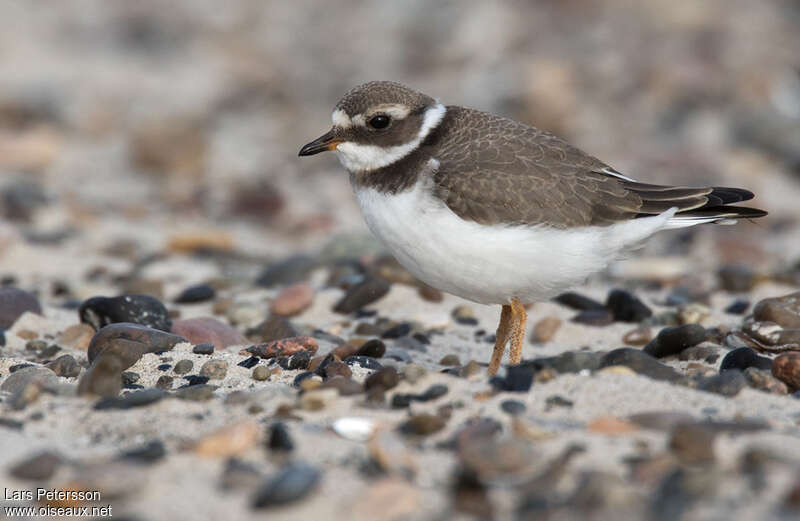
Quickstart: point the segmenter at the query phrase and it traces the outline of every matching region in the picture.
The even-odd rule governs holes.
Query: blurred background
[[[51,277],[84,276],[98,263],[113,271],[113,260],[161,252],[221,251],[254,268],[293,253],[330,247],[332,237],[349,237],[356,250],[365,231],[345,174],[333,154],[298,159],[298,147],[329,129],[332,106],[351,86],[374,79],[398,80],[444,101],[499,113],[548,129],[641,181],[677,184],[742,186],[759,194],[754,204],[772,212],[767,220],[717,233],[748,261],[768,262],[777,247],[788,264],[800,256],[797,203],[800,193],[800,3],[788,0],[707,0],[700,2],[605,0],[477,1],[348,1],[179,0],[22,2],[0,1],[0,234],[0,272],[32,284]]]

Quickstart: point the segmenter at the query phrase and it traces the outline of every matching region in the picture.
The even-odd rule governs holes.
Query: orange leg
[[[496,333],[496,340],[489,366],[488,371],[489,376],[496,376],[505,350],[505,346],[507,342],[513,326],[512,321],[512,307],[509,305],[503,305],[499,324]]]
[[[521,362],[522,356],[522,350],[526,329],[527,313],[524,307],[516,297],[511,299],[512,322],[512,326],[510,342],[510,365],[517,365]]]

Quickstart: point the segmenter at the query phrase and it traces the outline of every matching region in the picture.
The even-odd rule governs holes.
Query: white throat
[[[369,172],[392,164],[406,156],[418,147],[428,135],[442,120],[446,111],[445,106],[439,103],[429,108],[425,112],[422,125],[416,137],[408,143],[387,148],[350,142],[343,142],[337,146],[336,153],[342,165],[350,172]]]

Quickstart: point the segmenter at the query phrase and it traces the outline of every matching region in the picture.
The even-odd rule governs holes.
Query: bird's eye
[[[375,129],[383,129],[387,128],[390,122],[390,118],[386,115],[381,114],[372,117],[368,122],[370,126]]]

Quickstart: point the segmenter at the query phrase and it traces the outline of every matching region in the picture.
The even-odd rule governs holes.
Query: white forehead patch
[[[338,109],[333,112],[331,117],[333,125],[337,127],[344,128],[349,128],[353,125],[351,119],[346,112],[340,109]]]
[[[417,135],[413,140],[405,144],[389,147],[382,147],[351,142],[342,142],[336,148],[337,156],[344,167],[350,172],[369,172],[389,165],[401,159],[416,149],[436,126],[440,123],[447,109],[441,103],[426,109],[422,125]]]

